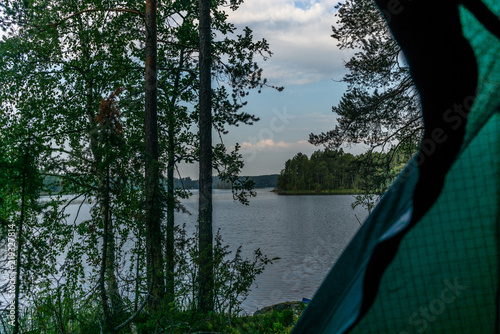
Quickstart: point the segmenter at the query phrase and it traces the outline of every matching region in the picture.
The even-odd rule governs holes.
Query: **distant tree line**
[[[279,175],[277,174],[270,174],[272,175],[249,176],[244,176],[240,177],[241,181],[247,180],[253,183],[253,188],[263,188],[276,187]],[[221,179],[217,177],[213,177],[213,182],[214,188],[219,189],[232,189],[233,185],[229,182]]]
[[[240,177],[242,180],[247,178],[253,182],[254,188],[263,188],[276,187],[279,174],[271,174],[269,175],[251,176],[245,177],[247,176]],[[44,177],[44,189],[43,193],[50,193],[55,194],[59,193],[62,188],[61,183],[63,179],[56,176],[51,175]],[[181,178],[174,178],[174,189],[199,189],[199,181],[191,179],[191,177]],[[213,188],[218,189],[232,189],[232,184],[214,175],[212,183]]]
[[[271,175],[251,176],[250,177],[251,180],[253,180],[255,189],[256,188],[261,188],[276,187],[279,175],[277,174],[271,174]]]

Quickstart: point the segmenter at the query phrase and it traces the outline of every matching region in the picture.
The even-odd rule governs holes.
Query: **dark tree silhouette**
[[[212,249],[213,242],[212,221],[212,137],[211,133],[212,129],[211,100],[211,39],[210,16],[210,0],[199,0],[199,64],[200,69],[199,114],[199,133],[200,137],[199,158],[199,260],[200,270],[198,279],[199,281],[199,302],[198,307],[200,311],[205,312],[213,311],[213,272]]]
[[[157,102],[157,2],[154,0],[147,0],[145,17],[146,27],[146,52],[145,75],[145,160],[145,174],[146,182],[145,187],[146,201],[145,205],[146,217],[146,244],[148,276],[148,286],[150,286],[152,298],[150,300],[151,309],[157,310],[165,294],[165,289],[163,267],[161,225],[162,212],[161,205],[159,180],[160,176],[159,166],[158,129]]]

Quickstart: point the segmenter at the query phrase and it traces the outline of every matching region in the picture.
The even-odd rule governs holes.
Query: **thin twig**
[[[152,286],[151,286],[147,295],[144,301],[143,302],[134,314],[133,314],[126,320],[121,324],[115,327],[114,330],[115,331],[117,332],[129,324],[142,310],[150,299],[151,291]]]
[[[362,224],[360,220],[359,219],[356,214],[354,214],[360,226],[362,226]]]

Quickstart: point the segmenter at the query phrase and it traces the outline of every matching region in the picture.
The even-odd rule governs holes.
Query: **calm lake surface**
[[[248,207],[234,201],[230,190],[214,190],[214,214],[213,219],[214,231],[220,228],[224,242],[233,250],[242,244],[244,254],[251,258],[253,250],[259,248],[270,258],[278,257],[281,259],[268,266],[262,275],[258,276],[256,283],[243,305],[245,311],[252,312],[263,307],[282,302],[300,300],[304,297],[311,298],[334,263],[360,226],[356,216],[362,221],[366,218],[367,212],[359,207],[354,210],[350,207],[355,198],[350,195],[324,195],[278,196],[269,189],[257,189],[257,196],[251,199]],[[197,193],[193,192],[193,197],[182,202],[194,215],[178,214],[176,222],[180,224],[185,223],[194,231],[198,198]]]
[[[311,298],[334,263],[360,226],[357,218],[362,222],[368,213],[359,207],[354,210],[350,207],[355,198],[350,195],[323,195],[279,196],[272,192],[272,188],[257,189],[257,197],[250,199],[250,204],[246,206],[234,201],[230,190],[214,190],[213,196],[214,202],[213,214],[214,234],[219,228],[223,239],[233,252],[242,244],[244,256],[251,258],[255,249],[259,248],[270,258],[281,258],[266,268],[263,274],[257,277],[256,283],[243,305],[245,311],[250,313],[260,308],[280,302],[302,300],[303,297]],[[194,189],[192,197],[181,202],[193,215],[176,213],[176,225],[186,224],[187,235],[192,235],[196,228],[198,200],[198,191]],[[89,219],[90,206],[86,204],[70,204],[66,210],[70,215],[68,221],[72,223],[80,207],[77,222]]]

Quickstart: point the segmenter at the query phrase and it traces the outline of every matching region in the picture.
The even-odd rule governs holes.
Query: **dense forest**
[[[293,191],[310,190],[315,191],[345,189],[358,189],[359,174],[354,163],[356,157],[349,153],[345,153],[341,150],[335,151],[326,150],[322,151],[315,151],[309,159],[305,154],[299,153],[291,159],[286,161],[285,167],[281,172],[278,179],[278,189],[281,191]]]
[[[254,188],[261,188],[276,187],[278,178],[278,174],[270,174],[272,175],[248,176],[243,176],[239,177],[239,182],[243,182],[250,181],[253,185]],[[199,184],[198,180],[193,180],[188,176],[187,178],[175,179],[175,187],[179,189],[199,189]],[[214,189],[233,189],[233,183],[222,179],[217,176],[213,176],[212,185]]]

